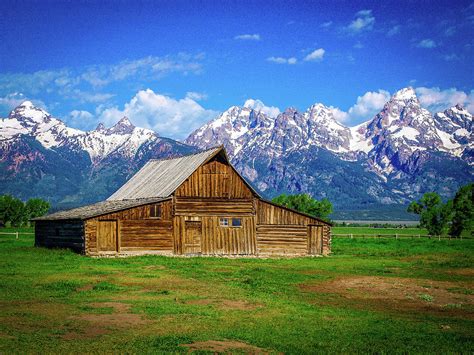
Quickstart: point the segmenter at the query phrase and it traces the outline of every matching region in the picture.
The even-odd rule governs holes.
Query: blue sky
[[[161,135],[181,138],[231,105],[242,105],[248,99],[262,100],[268,112],[274,113],[291,106],[304,110],[313,103],[320,102],[334,107],[339,119],[350,125],[369,119],[396,90],[408,86],[415,87],[423,105],[434,111],[461,101],[472,112],[474,108],[474,1],[250,1],[18,1],[5,0],[0,3],[0,116],[5,117],[14,105],[27,98],[42,106],[74,127],[91,130],[101,120],[110,126],[125,113],[137,125],[153,128]]]

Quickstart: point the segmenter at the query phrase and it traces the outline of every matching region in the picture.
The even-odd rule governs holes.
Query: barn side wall
[[[173,250],[173,235],[172,204],[171,200],[153,204],[145,205],[88,219],[85,224],[86,255],[100,255],[101,253],[98,247],[98,235],[97,230],[99,221],[117,221],[118,235],[118,252],[123,253],[132,253],[153,252],[167,254],[172,254]],[[162,215],[161,219],[150,218],[150,205],[161,205]]]
[[[85,253],[84,223],[80,220],[75,220],[53,221],[43,220],[35,222],[35,246],[51,248],[66,248],[71,249],[79,253]]]
[[[310,226],[320,226],[323,230],[321,244],[322,242],[322,254],[326,255],[330,253],[330,226],[315,219],[272,204],[261,200],[256,201],[256,227],[257,251],[259,255],[306,255],[310,254],[309,241]]]

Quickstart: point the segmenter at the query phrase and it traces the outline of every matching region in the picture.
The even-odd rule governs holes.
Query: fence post
[[[16,233],[16,239],[20,238],[19,237],[18,230]]]
[[[439,238],[439,242],[441,240],[441,236],[439,234],[438,238],[439,236],[438,240]]]
[[[352,240],[353,238],[353,234],[351,232],[350,236]]]
[[[396,238],[397,240],[398,238],[398,234],[395,234]]]

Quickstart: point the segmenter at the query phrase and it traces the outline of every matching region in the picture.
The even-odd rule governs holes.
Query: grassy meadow
[[[291,353],[339,352],[421,352],[425,353],[474,352],[474,240],[392,239],[359,239],[333,238],[333,256],[321,258],[265,259],[188,258],[149,256],[126,258],[89,258],[64,250],[48,250],[33,247],[33,235],[23,235],[17,240],[12,236],[0,235],[0,353],[123,352],[203,351],[218,352],[256,352],[261,351]]]

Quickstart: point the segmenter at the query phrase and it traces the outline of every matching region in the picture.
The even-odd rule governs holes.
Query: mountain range
[[[403,215],[404,205],[428,191],[436,191],[446,198],[451,197],[459,186],[473,180],[474,172],[473,116],[459,104],[435,115],[421,107],[413,88],[405,88],[395,93],[379,113],[366,122],[354,127],[347,127],[336,120],[332,108],[318,102],[302,112],[290,107],[275,117],[247,106],[233,106],[189,135],[183,143],[162,137],[150,130],[136,127],[125,117],[109,129],[100,124],[95,130],[86,132],[67,127],[63,122],[27,101],[12,111],[7,119],[0,120],[0,193],[11,193],[22,198],[37,196],[48,198],[58,209],[96,201],[107,197],[149,159],[176,156],[224,143],[234,166],[265,196],[269,198],[282,192],[291,193],[307,192],[316,198],[328,198],[334,203],[337,217],[365,218],[375,210],[378,218],[385,211],[393,211],[386,216],[392,218]]]

